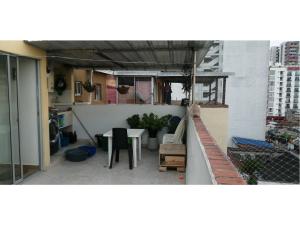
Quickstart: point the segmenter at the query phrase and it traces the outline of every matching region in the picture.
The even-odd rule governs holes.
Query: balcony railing
[[[246,184],[245,180],[242,178],[230,160],[221,150],[213,138],[210,134],[203,122],[201,118],[195,117],[197,118],[192,117],[189,113],[188,119],[187,136],[187,155],[186,184]],[[226,171],[221,169],[226,165]]]

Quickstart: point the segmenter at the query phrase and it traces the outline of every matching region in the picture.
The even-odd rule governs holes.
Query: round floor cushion
[[[66,151],[65,154],[65,158],[70,161],[74,162],[78,162],[83,161],[87,159],[89,155],[87,151],[76,148],[77,149],[71,149]]]

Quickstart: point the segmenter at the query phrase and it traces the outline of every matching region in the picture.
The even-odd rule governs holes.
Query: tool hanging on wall
[[[74,111],[73,109],[72,112],[80,124],[81,126],[92,141],[97,147],[97,143],[96,142],[86,128],[82,122],[79,118],[78,116]]]

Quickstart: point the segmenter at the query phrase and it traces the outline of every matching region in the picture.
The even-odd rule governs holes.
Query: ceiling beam
[[[168,41],[168,45],[169,53],[170,61],[174,64],[175,63],[174,60],[174,49],[173,48],[174,44],[173,46],[173,41]]]
[[[134,53],[140,61],[141,61],[145,60],[143,58],[134,46],[135,45],[131,45],[133,44],[129,41],[127,41],[127,43],[134,52]]]
[[[97,48],[83,48],[57,49],[50,49],[44,48],[46,49],[48,53],[55,52],[64,52],[83,51],[92,51],[99,50],[102,52],[108,53],[123,52],[132,52],[145,51],[149,51],[149,52],[153,50],[152,48],[146,47],[133,48],[129,47],[131,48],[105,48],[101,49]],[[192,47],[183,46],[179,46],[173,45],[172,49],[175,51],[184,51],[192,49],[190,48]],[[166,47],[155,47],[155,51],[169,51],[169,47],[168,46]],[[194,47],[195,50],[199,50],[202,48],[202,44],[201,47]],[[131,44],[129,45],[133,47],[133,45]],[[40,47],[40,48],[44,49],[41,47]]]
[[[160,68],[162,68],[163,65],[160,64],[157,56],[155,52],[156,50],[157,49],[153,47],[153,45],[151,41],[147,41],[147,43],[151,50],[151,53],[155,61]],[[166,66],[164,69],[166,70]]]
[[[124,65],[118,62],[117,62],[108,56],[99,51],[100,52],[96,52],[97,55],[105,59],[110,61],[112,63],[122,68],[126,68]]]
[[[192,53],[193,51],[192,46],[192,42],[190,41],[188,42],[189,50],[190,51],[186,51],[185,56],[184,63],[182,67],[182,69],[184,72],[191,71],[192,66],[193,62],[192,59],[193,61],[193,57]]]
[[[118,50],[110,41],[106,41],[106,42],[111,48],[117,52],[127,61],[131,61],[126,55],[119,51],[116,50]]]

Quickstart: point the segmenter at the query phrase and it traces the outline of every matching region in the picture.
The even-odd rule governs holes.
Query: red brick
[[[246,184],[245,180],[244,180],[240,177],[236,177],[232,178],[228,177],[219,177],[217,178],[216,179],[216,180],[218,184],[233,185],[244,185]]]
[[[221,155],[208,155],[208,159],[211,160],[224,160],[224,157]]]
[[[218,184],[229,184],[233,185],[240,184],[247,184],[240,175],[230,160],[221,150],[213,138],[210,134],[201,120],[201,118],[194,118],[195,125],[199,138],[204,147],[204,151],[207,155],[209,161],[216,180]]]
[[[231,170],[227,169],[229,170],[224,170],[214,169],[213,172],[216,178],[219,177],[235,177],[239,178],[240,176],[237,171]]]

